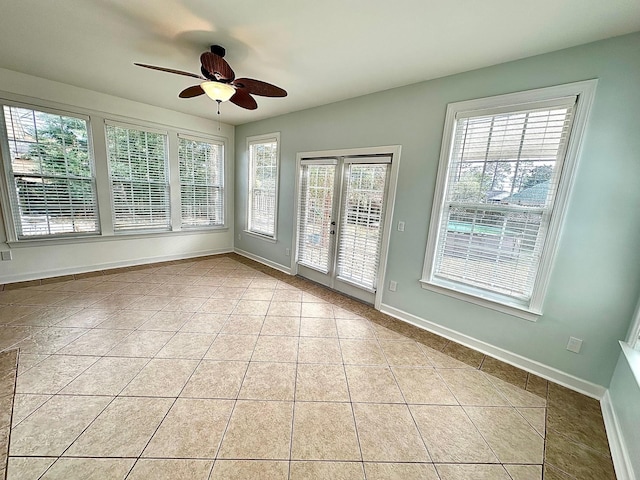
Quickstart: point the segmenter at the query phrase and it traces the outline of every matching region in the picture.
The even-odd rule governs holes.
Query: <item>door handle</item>
[[[331,230],[330,233],[330,234],[334,235],[335,234],[335,230]]]
[[[335,226],[336,224],[335,220],[334,222],[333,220],[331,223],[332,226]]]

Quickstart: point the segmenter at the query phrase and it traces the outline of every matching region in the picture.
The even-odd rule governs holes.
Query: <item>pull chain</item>
[[[216,100],[217,104],[217,123],[218,131],[220,131],[220,108],[221,100]]]

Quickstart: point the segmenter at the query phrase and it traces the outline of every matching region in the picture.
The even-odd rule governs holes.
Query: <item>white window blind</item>
[[[87,120],[81,118],[4,105],[3,110],[10,161],[6,165],[9,191],[12,197],[11,208],[18,239],[42,236],[55,236],[69,234],[99,234],[99,224],[97,216],[96,193],[93,159],[89,143]]]
[[[106,129],[114,224],[114,232],[122,232],[140,230],[170,230],[169,184],[167,170],[167,134],[122,126],[107,123]]]
[[[248,231],[270,237],[275,237],[276,229],[277,195],[278,171],[278,141],[276,137],[264,140],[249,141],[249,187],[248,210]]]
[[[337,274],[338,278],[373,291],[376,286],[379,255],[382,236],[383,210],[387,175],[389,164],[382,163],[370,164],[349,163],[345,165],[343,209],[338,248]]]
[[[337,228],[331,225],[333,208],[335,171],[337,161],[325,164],[302,163],[300,182],[298,230],[298,263],[325,273],[329,272],[329,266],[332,238],[331,231]]]
[[[223,144],[215,143],[179,136],[179,153],[180,175],[182,226],[187,228],[194,227],[219,226],[224,225],[224,193]]]
[[[576,97],[570,97],[527,108],[500,109],[492,113],[474,113],[458,115],[455,122],[432,270],[432,279],[473,289],[481,295],[483,291],[506,298],[512,303],[528,307],[536,281],[548,231],[568,140]]]

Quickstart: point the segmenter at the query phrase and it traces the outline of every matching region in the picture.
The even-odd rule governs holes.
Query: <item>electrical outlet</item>
[[[405,222],[403,221],[399,221],[398,223],[397,230],[401,232],[404,232],[405,228]]]
[[[580,352],[583,341],[584,340],[573,337],[570,337],[566,348],[568,350],[575,353],[579,353]]]
[[[12,252],[10,251],[2,251],[1,254],[1,258],[3,261],[7,261],[12,260]]]
[[[241,235],[239,232],[238,236],[238,240],[241,240]]]
[[[290,250],[291,249],[287,248],[285,250],[285,255],[288,256],[290,255]]]
[[[390,281],[389,284],[389,290],[393,292],[395,292],[397,289],[397,282],[395,281]]]

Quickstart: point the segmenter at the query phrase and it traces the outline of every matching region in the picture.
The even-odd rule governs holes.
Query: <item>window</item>
[[[573,172],[576,147],[585,118],[584,105],[589,105],[594,85],[590,81],[576,84],[511,95],[449,105],[436,195],[423,277],[423,286],[447,293],[456,292],[534,314],[540,314],[552,255],[558,238],[559,225]]]
[[[627,343],[633,348],[640,351],[640,302],[638,302],[631,325],[627,339]]]
[[[107,147],[111,186],[114,233],[141,230],[170,230],[170,222],[169,185],[167,167],[167,133],[139,129],[108,123],[106,127]]]
[[[248,232],[275,238],[276,234],[277,199],[279,144],[279,133],[265,136],[248,138],[249,162],[249,187],[248,210]]]
[[[186,228],[224,225],[224,194],[223,145],[180,135],[179,140],[180,185],[181,195],[182,226]]]
[[[17,238],[23,239],[74,234],[98,234],[100,229],[97,214],[94,166],[90,145],[87,120],[59,113],[53,113],[6,105],[2,108],[4,112],[5,153],[11,161],[4,162],[10,200],[11,212]]]

